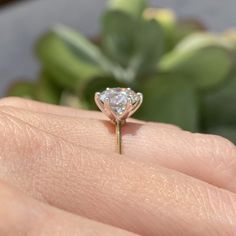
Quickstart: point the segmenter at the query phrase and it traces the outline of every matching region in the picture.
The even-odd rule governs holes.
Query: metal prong
[[[122,116],[119,117],[120,120],[124,120],[128,118],[129,117],[131,112],[132,112],[132,109],[133,107],[131,98],[127,97],[129,98],[127,98],[128,100],[125,111],[122,115]]]
[[[141,97],[139,96],[143,97],[143,94],[139,92],[138,91],[137,96]]]
[[[111,89],[108,87],[105,89],[108,91]]]
[[[96,92],[95,95],[95,100],[99,99],[100,97],[100,92]]]
[[[116,119],[116,117],[110,106],[109,99],[110,98],[105,98],[104,103],[104,111],[107,116],[113,121],[117,120]]]
[[[101,93],[97,92],[96,91],[95,96],[94,98],[97,105],[99,109],[103,112],[104,111],[103,104],[100,99],[100,94]]]
[[[130,111],[130,116],[131,116],[138,110],[141,105],[143,101],[143,94],[141,93],[137,93],[138,98],[139,97],[138,101],[134,104],[133,105],[131,113]]]
[[[127,108],[126,109],[130,112],[131,111],[133,106],[132,104],[132,100],[129,96],[128,99]]]

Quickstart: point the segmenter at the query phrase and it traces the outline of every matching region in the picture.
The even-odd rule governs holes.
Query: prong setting
[[[129,88],[106,88],[106,90],[100,93],[99,92],[95,93],[95,101],[99,109],[114,122],[120,122],[124,123],[126,119],[135,113],[140,106],[143,100],[143,95],[140,93],[136,93],[132,90]]]

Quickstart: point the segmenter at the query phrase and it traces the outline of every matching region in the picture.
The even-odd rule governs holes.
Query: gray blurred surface
[[[36,60],[32,53],[35,41],[39,36],[51,26],[57,23],[62,23],[73,27],[88,35],[96,34],[99,29],[99,17],[106,3],[106,0],[35,0],[33,1],[25,2],[6,8],[0,9],[0,96],[3,96],[10,82],[18,78],[25,78],[34,79],[39,68]],[[236,13],[235,15],[236,4],[235,0],[182,0],[151,0],[152,5],[163,7],[169,7],[175,10],[180,17],[193,17],[201,20],[206,23],[209,29],[215,31],[219,31],[236,26]]]

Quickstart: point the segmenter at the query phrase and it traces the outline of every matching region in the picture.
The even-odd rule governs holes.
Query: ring
[[[141,105],[143,100],[143,96],[142,93],[137,93],[132,90],[129,88],[108,88],[101,93],[96,91],[95,96],[95,101],[99,109],[114,123],[116,128],[117,146],[117,152],[122,155],[122,125],[126,124],[126,119],[135,113]]]

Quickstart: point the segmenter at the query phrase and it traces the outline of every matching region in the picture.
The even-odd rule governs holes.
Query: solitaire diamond
[[[100,94],[100,100],[104,103],[106,98],[107,99],[108,99],[110,106],[114,113],[121,116],[126,109],[129,99],[130,99],[132,104],[134,104],[139,98],[137,94],[133,91],[131,89],[119,88],[111,88],[113,89],[108,89],[104,91]]]

